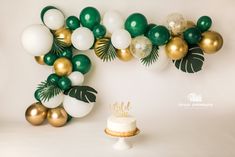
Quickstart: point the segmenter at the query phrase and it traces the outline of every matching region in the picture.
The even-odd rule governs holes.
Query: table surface
[[[188,111],[188,114],[181,116],[166,115],[164,114],[158,116],[154,119],[151,117],[139,118],[137,124],[141,131],[140,134],[134,137],[128,138],[128,141],[133,144],[133,149],[122,151],[113,150],[112,146],[117,139],[109,136],[104,133],[106,123],[106,119],[95,121],[90,117],[83,119],[74,119],[66,126],[59,128],[54,128],[47,124],[36,127],[32,126],[25,121],[19,122],[2,122],[0,126],[0,157],[17,157],[21,156],[48,157],[54,156],[58,157],[71,156],[100,156],[104,157],[117,156],[143,156],[154,157],[158,156],[165,157],[221,157],[235,157],[235,127],[234,123],[235,117],[232,112],[222,114],[218,112],[217,114],[206,111],[195,113],[195,111]]]

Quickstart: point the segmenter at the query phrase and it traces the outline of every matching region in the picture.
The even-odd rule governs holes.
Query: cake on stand
[[[118,139],[118,140],[113,146],[114,149],[119,150],[126,150],[131,148],[132,146],[131,144],[127,143],[125,139],[128,137],[136,136],[141,131],[137,128],[136,124],[136,120],[135,117],[128,115],[128,112],[130,108],[130,104],[129,102],[126,104],[123,103],[119,104],[116,103],[111,106],[112,113],[113,113],[107,120],[107,126],[105,130],[105,133],[110,136],[119,138]]]
[[[117,150],[126,150],[131,148],[133,146],[125,140],[127,137],[131,137],[136,135],[139,134],[140,130],[138,128],[133,132],[127,133],[123,133],[113,132],[109,130],[106,127],[105,132],[106,134],[113,137],[118,137],[118,138],[117,142],[113,145],[113,148]]]

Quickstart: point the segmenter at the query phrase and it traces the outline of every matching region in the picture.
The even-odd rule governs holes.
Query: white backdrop
[[[234,51],[235,35],[234,31],[235,25],[234,11],[235,7],[235,0],[212,1],[199,0],[195,1],[181,0],[141,0],[137,1],[125,0],[40,0],[23,0],[19,1],[9,0],[1,0],[0,7],[1,26],[0,33],[0,131],[0,156],[29,156],[52,155],[65,156],[66,154],[88,156],[94,153],[99,156],[121,155],[138,156],[142,155],[155,156],[196,156],[231,157],[235,155],[235,129],[234,125],[235,115],[235,102],[234,98],[235,88],[235,65],[234,61],[235,55]],[[215,55],[205,55],[203,70],[195,74],[186,74],[176,69],[172,63],[163,71],[148,71],[136,60],[125,63],[117,60],[109,63],[104,63],[96,57],[93,51],[83,52],[92,59],[93,68],[85,77],[85,84],[92,86],[99,92],[95,108],[89,116],[83,119],[75,120],[65,128],[53,128],[47,125],[39,127],[32,127],[25,121],[24,114],[26,108],[35,101],[33,95],[38,83],[46,79],[52,71],[50,67],[38,65],[33,58],[24,51],[20,43],[20,36],[23,29],[30,24],[40,23],[40,10],[47,5],[54,5],[64,11],[65,15],[79,15],[81,9],[87,6],[94,6],[103,14],[106,10],[119,10],[125,17],[134,12],[142,12],[151,23],[164,24],[165,17],[172,12],[178,12],[183,14],[185,18],[195,21],[202,15],[209,15],[213,20],[212,30],[220,32],[224,39],[224,47]],[[109,114],[108,107],[111,103],[132,101],[132,112],[137,118],[142,134],[131,141],[137,144],[133,149],[125,153],[116,153],[109,147],[113,142],[103,134],[106,118]],[[188,103],[187,95],[193,92],[202,97],[203,107],[182,106],[181,103]],[[48,152],[35,154],[40,148]],[[55,144],[49,139],[52,139],[60,144]],[[58,139],[58,135],[63,140]]]

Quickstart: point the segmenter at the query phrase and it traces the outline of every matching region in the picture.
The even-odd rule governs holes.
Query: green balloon
[[[150,25],[149,23],[146,29],[146,31],[144,35],[147,37],[150,35],[148,35],[150,30],[154,27],[158,25],[152,23]]]
[[[40,90],[38,89],[34,92],[34,96],[36,100],[40,102],[41,101],[40,98]]]
[[[170,37],[170,33],[168,29],[164,26],[160,25],[158,26],[156,26],[151,29],[148,34],[149,39],[151,40],[154,45],[156,45],[160,46],[165,44],[169,41]]]
[[[95,26],[100,23],[101,19],[100,13],[99,12],[96,8],[92,7],[87,7],[83,9],[80,14],[80,21],[82,25],[83,26],[88,28],[92,30],[94,26]]]
[[[98,40],[96,39],[95,39],[93,44],[90,49],[90,50],[94,49],[96,41]]]
[[[70,16],[66,19],[66,23],[67,27],[71,30],[74,30],[80,27],[80,23],[79,19],[75,16]]]
[[[91,62],[89,58],[85,55],[81,54],[77,55],[72,58],[73,71],[78,71],[84,74],[86,73],[90,70],[91,66]]]
[[[68,59],[72,59],[73,54],[72,49],[72,47],[68,47],[70,48],[65,48],[61,53],[60,52],[58,56],[61,57],[66,57]]]
[[[203,16],[199,18],[197,22],[197,27],[202,31],[200,32],[205,32],[206,31],[211,27],[212,23],[212,21],[210,17],[208,16]]]
[[[102,25],[98,24],[100,25],[96,25],[93,29],[93,33],[95,37],[95,38],[99,39],[104,37],[106,33],[106,28]]]
[[[44,7],[41,11],[40,16],[42,22],[44,23],[43,16],[44,18],[44,15],[48,10],[53,9],[58,9],[56,7],[52,6],[48,6]]]
[[[137,37],[135,36],[141,35],[145,33],[148,25],[147,20],[145,16],[139,13],[135,13],[133,14],[132,14],[126,19],[125,24],[125,29],[130,33],[132,37]]]
[[[58,57],[56,54],[50,52],[48,53],[44,56],[44,60],[45,64],[50,65],[48,66],[52,66]]]
[[[54,73],[52,74],[51,74],[48,76],[47,81],[54,84],[57,84],[60,78],[59,76]]]
[[[191,27],[193,28],[189,28],[185,31],[184,31],[183,35],[186,42],[190,44],[196,44],[200,41],[201,37],[201,33],[199,29],[195,27]]]
[[[70,79],[67,77],[61,77],[63,78],[59,79],[58,84],[59,88],[63,90],[67,90],[70,89],[71,85],[72,84]]]
[[[67,117],[67,122],[65,123],[67,123],[71,121],[73,117],[71,116],[67,113],[68,119]]]

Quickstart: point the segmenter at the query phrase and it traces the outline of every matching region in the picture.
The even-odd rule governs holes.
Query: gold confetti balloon
[[[166,19],[166,25],[168,29],[169,29],[172,35],[176,36],[181,34],[185,29],[185,24],[186,22],[183,16],[184,15],[182,15],[178,13],[173,13],[169,15],[168,15]]]
[[[152,49],[152,43],[147,37],[143,36],[138,36],[134,38],[133,38],[130,45],[130,51],[133,55],[134,57],[139,58],[144,58],[146,57],[151,53]]]
[[[55,61],[53,66],[54,68],[55,73],[59,76],[68,76],[72,71],[72,64],[69,59],[65,58],[66,57],[62,57],[60,58]]]
[[[133,57],[132,53],[130,52],[129,48],[125,48],[127,49],[118,49],[117,52],[117,56],[120,60],[124,61],[128,61],[132,59]]]
[[[36,103],[35,103],[28,107],[25,113],[25,117],[28,122],[33,125],[39,125],[43,123],[46,118],[47,114],[47,108],[42,105],[42,104],[38,102]]]
[[[36,56],[34,57],[36,62],[41,65],[45,65],[44,59],[44,55],[40,55],[42,56]]]
[[[56,38],[57,39],[61,42],[62,42],[64,47],[68,47],[71,46],[72,42],[71,41],[71,37],[72,33],[69,29],[65,28],[61,28],[59,29],[54,32],[54,34]]]
[[[219,49],[220,50],[223,45],[223,40],[222,36],[218,33],[213,31],[207,31],[202,34],[202,38],[200,42],[199,41],[199,46],[202,48],[205,53],[210,54],[216,53]]]
[[[173,60],[177,60],[182,58],[187,54],[188,50],[188,46],[187,44],[182,38],[178,37],[174,37],[166,44],[165,49],[166,53],[169,58]]]
[[[65,110],[63,109],[65,108],[59,107],[51,109],[50,108],[47,114],[47,119],[50,124],[55,127],[60,127],[66,124],[68,117],[68,116]]]

